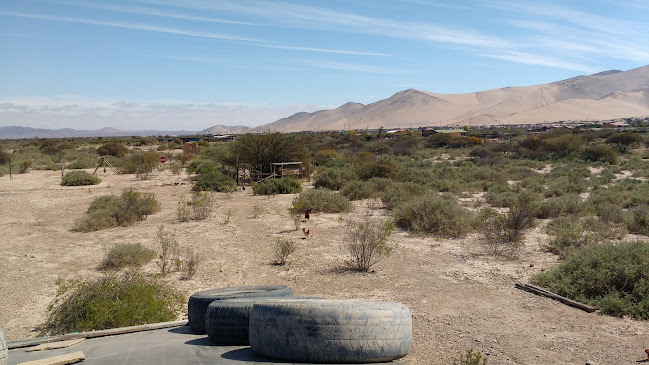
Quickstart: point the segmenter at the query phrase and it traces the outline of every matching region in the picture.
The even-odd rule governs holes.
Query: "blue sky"
[[[288,1],[154,0],[5,0],[0,3],[0,126],[19,125],[42,128],[201,129],[217,124],[257,126],[302,111],[333,108],[350,101],[368,104],[409,88],[441,93],[461,93],[512,86],[539,84],[611,69],[625,70],[649,64],[649,4],[646,0],[534,1],[486,0],[463,1],[421,0]]]

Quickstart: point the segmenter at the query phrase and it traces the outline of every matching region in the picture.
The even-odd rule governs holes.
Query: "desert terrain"
[[[188,296],[195,291],[228,286],[277,283],[291,286],[297,295],[318,296],[332,298],[403,302],[411,309],[413,317],[413,344],[410,354],[401,361],[406,364],[449,364],[471,347],[488,355],[490,364],[629,364],[647,358],[642,349],[649,346],[649,323],[587,313],[552,300],[515,289],[514,284],[556,264],[557,256],[540,250],[545,236],[540,225],[526,235],[524,246],[515,256],[494,256],[476,234],[457,240],[418,237],[399,231],[391,237],[396,246],[392,254],[375,266],[373,272],[362,274],[342,270],[344,258],[340,246],[345,238],[345,229],[341,221],[368,215],[378,218],[386,214],[377,201],[358,201],[350,214],[312,214],[310,221],[302,223],[311,233],[307,239],[295,226],[287,211],[295,195],[254,196],[250,188],[230,194],[218,193],[214,214],[205,221],[179,222],[176,215],[177,202],[191,190],[186,176],[162,172],[148,180],[139,180],[134,176],[100,172],[101,184],[88,187],[60,187],[60,171],[31,171],[26,174],[0,177],[0,325],[11,340],[37,336],[37,328],[46,318],[48,305],[55,296],[57,278],[102,276],[96,268],[103,257],[106,247],[115,243],[140,243],[157,251],[155,236],[160,225],[175,231],[182,246],[196,248],[202,258],[197,275],[191,280],[182,280],[180,273],[169,274],[165,279]],[[89,233],[72,231],[75,220],[81,217],[93,199],[105,194],[119,194],[126,188],[155,193],[163,210],[130,227],[120,227]],[[277,237],[294,239],[298,247],[285,267],[272,265],[272,247]],[[159,271],[154,259],[143,270],[152,275]],[[262,213],[255,219],[253,212],[256,205]]]

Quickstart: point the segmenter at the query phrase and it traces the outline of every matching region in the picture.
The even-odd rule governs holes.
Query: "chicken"
[[[308,230],[304,228],[302,228],[303,234],[307,237],[309,237],[310,233],[310,230]]]
[[[648,348],[644,350],[647,355],[648,359],[649,362],[649,348]]]
[[[305,213],[305,215],[304,216],[306,221],[310,220],[310,210],[306,210]]]

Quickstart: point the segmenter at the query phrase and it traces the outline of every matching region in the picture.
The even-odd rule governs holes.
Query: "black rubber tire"
[[[254,304],[272,301],[280,301],[320,300],[323,298],[309,297],[274,298],[266,297],[258,298],[246,298],[219,300],[210,303],[206,312],[206,331],[209,338],[214,344],[246,346],[249,346],[249,318],[250,312]]]
[[[405,357],[410,349],[412,341],[412,320],[410,310],[403,304],[336,300],[293,301],[279,301],[256,303],[250,313],[249,341],[253,350],[262,356],[274,359],[298,362],[333,363],[364,363],[389,361]]]
[[[283,285],[260,285],[256,286],[244,286],[214,289],[194,293],[189,299],[188,304],[188,318],[189,326],[197,333],[203,334],[206,333],[205,322],[207,308],[209,304],[216,300],[240,298],[263,297],[291,297],[294,295],[293,291],[290,287]]]
[[[8,346],[7,342],[8,342],[7,338],[3,330],[1,328],[0,330],[0,365],[7,365],[8,363]]]

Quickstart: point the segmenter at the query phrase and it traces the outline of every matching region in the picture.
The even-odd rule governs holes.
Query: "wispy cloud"
[[[507,52],[495,53],[484,53],[483,56],[491,58],[504,60],[518,63],[534,65],[546,66],[581,72],[592,73],[600,71],[600,69],[583,64],[565,61],[560,59],[545,56],[541,56],[530,53],[518,51],[505,51]]]
[[[133,6],[118,5],[102,3],[102,4],[84,1],[80,2],[76,2],[60,0],[56,0],[55,3],[70,5],[77,7],[82,7],[100,10],[104,10],[123,13],[145,15],[196,21],[212,23],[219,23],[252,26],[258,26],[262,27],[267,25],[257,23],[212,17],[191,15],[174,12],[165,11],[151,7]]]
[[[405,21],[363,15],[351,12],[286,2],[261,2],[241,0],[235,3],[225,1],[155,0],[163,5],[203,11],[224,11],[246,17],[254,17],[276,27],[323,30],[332,32],[366,34],[433,43],[455,48],[471,54],[518,63],[581,71],[595,70],[600,66],[587,59],[589,55],[600,54],[604,45],[608,49],[630,50],[631,44],[613,38],[616,33],[611,28],[619,28],[619,22],[590,14],[548,4],[534,6],[499,0],[486,0],[477,2],[474,6],[503,10],[501,15],[527,13],[557,18],[574,26],[573,32],[564,26],[558,31],[555,22],[535,22],[528,23],[524,20],[509,20],[510,25],[528,30],[505,38],[481,30],[450,25]],[[632,52],[619,53],[620,58],[637,60],[644,59],[644,51],[636,49]],[[435,0],[402,0],[419,5],[444,7],[446,3]],[[608,29],[611,36],[598,41],[583,42],[583,38],[596,39],[595,32]],[[626,24],[621,34],[629,31],[638,32],[637,24]],[[371,53],[371,55],[383,55],[380,53]]]
[[[380,56],[384,57],[390,55],[383,53],[350,50],[323,48],[300,46],[283,44],[261,39],[209,32],[197,31],[184,29],[143,24],[107,21],[93,19],[73,17],[67,17],[52,15],[34,14],[4,11],[0,10],[0,15],[18,17],[67,22],[120,28],[134,30],[174,34],[195,37],[219,39],[240,42],[248,45],[269,48],[313,52],[339,54],[359,55],[366,56]]]
[[[305,63],[308,65],[322,68],[331,69],[354,72],[362,72],[383,74],[392,73],[403,73],[403,70],[394,70],[372,65],[356,64],[337,62],[306,61]]]
[[[56,21],[102,26],[144,31],[174,34],[196,37],[211,38],[247,42],[263,42],[263,40],[251,38],[208,32],[193,31],[175,28],[132,23],[104,21],[100,20],[74,17],[67,17],[52,15],[34,14],[14,12],[4,11],[0,11],[0,15],[18,17]]]

